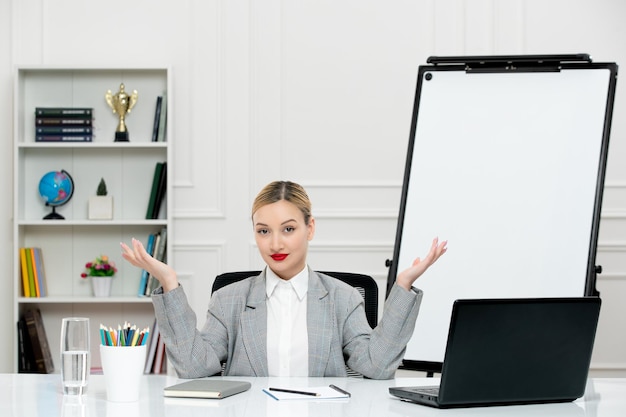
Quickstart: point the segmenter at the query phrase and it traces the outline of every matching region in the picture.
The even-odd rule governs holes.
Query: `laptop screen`
[[[593,348],[600,307],[600,299],[596,297],[571,298],[495,299],[471,300],[458,300],[454,303],[441,379],[439,403],[516,403],[563,401],[572,400],[583,395]]]

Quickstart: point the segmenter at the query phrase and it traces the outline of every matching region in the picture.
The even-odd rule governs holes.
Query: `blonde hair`
[[[287,201],[295,205],[302,213],[304,217],[305,224],[308,225],[311,218],[311,203],[305,190],[301,185],[288,181],[274,181],[265,186],[258,194],[255,199],[252,208],[252,217],[257,210],[266,205],[274,203],[283,200]]]

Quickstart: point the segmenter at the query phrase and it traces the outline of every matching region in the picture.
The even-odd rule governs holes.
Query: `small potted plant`
[[[90,261],[85,264],[85,271],[81,273],[81,278],[85,279],[90,278],[91,280],[94,296],[99,297],[106,297],[110,296],[111,284],[117,270],[115,263],[109,259],[107,255],[101,255],[100,257],[96,257],[93,261]]]
[[[113,200],[112,196],[109,196],[105,180],[102,177],[97,188],[96,196],[89,197],[89,212],[88,216],[90,220],[109,220],[113,219]]]

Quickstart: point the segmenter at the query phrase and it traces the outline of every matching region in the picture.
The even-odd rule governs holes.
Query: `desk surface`
[[[130,416],[192,416],[267,417],[309,417],[352,416],[356,417],[405,416],[457,415],[464,416],[551,416],[621,417],[626,415],[626,378],[589,379],[584,397],[570,403],[440,410],[401,401],[389,395],[388,390],[389,386],[430,385],[439,380],[431,378],[397,378],[392,380],[380,381],[351,378],[224,378],[250,381],[253,387],[247,392],[220,400],[164,398],[162,392],[164,387],[182,381],[172,376],[148,375],[143,376],[140,401],[132,403],[113,403],[106,400],[104,377],[100,375],[91,375],[87,394],[78,402],[75,397],[62,396],[60,375],[0,374],[0,417],[57,416],[71,417]],[[275,401],[261,390],[270,386],[292,387],[320,386],[334,384],[352,393],[352,398],[348,400],[331,400]]]

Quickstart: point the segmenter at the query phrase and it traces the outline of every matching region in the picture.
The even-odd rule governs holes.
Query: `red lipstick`
[[[282,261],[286,259],[288,255],[286,254],[280,253],[276,253],[278,254],[272,254],[271,257],[274,261]]]

